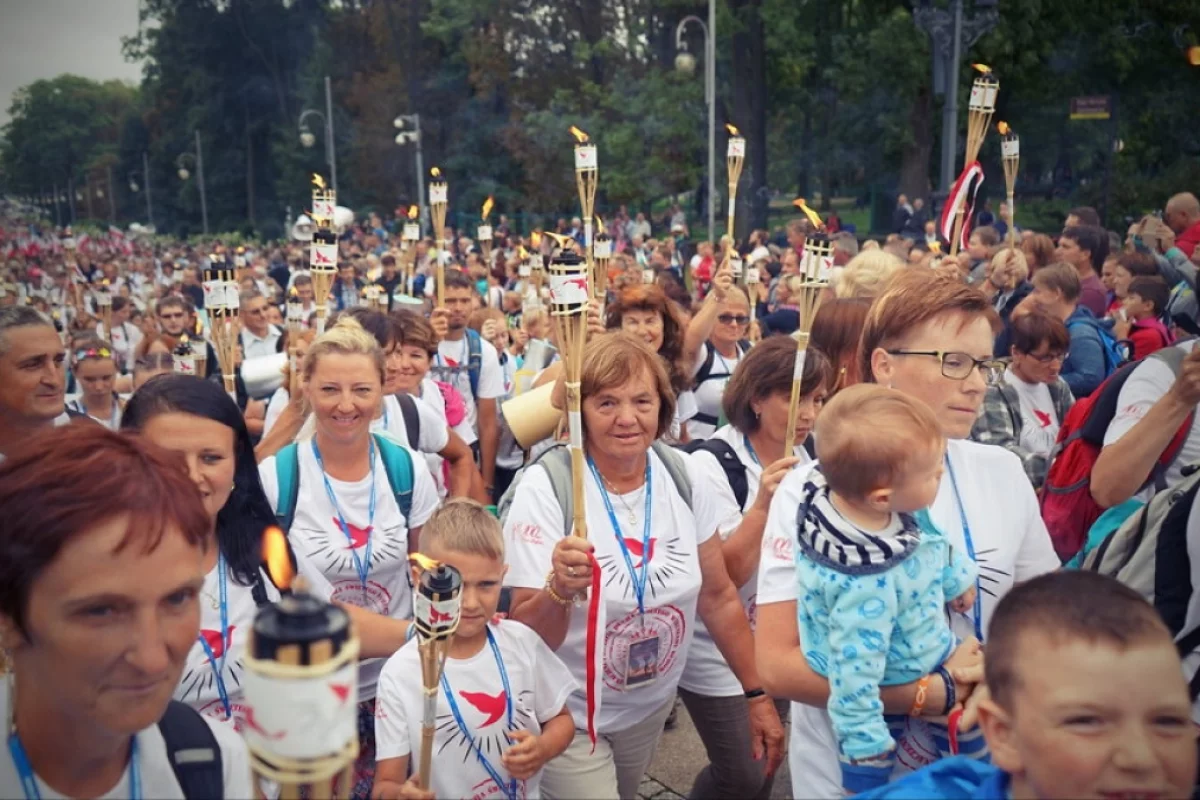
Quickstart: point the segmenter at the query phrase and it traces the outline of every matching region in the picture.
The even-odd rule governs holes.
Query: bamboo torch
[[[967,134],[963,177],[967,175],[977,163],[979,153],[986,135],[994,111],[999,88],[999,83],[988,66],[981,64],[972,65],[980,74],[974,81],[969,101],[968,130]],[[957,255],[960,246],[966,211],[966,192],[960,192],[954,198],[954,224],[949,253],[951,257]]]
[[[186,333],[181,336],[178,344],[173,352],[173,370],[174,374],[194,376],[197,374],[197,366],[195,356],[189,338]]]
[[[108,280],[104,279],[92,290],[94,302],[100,315],[102,323],[103,336],[105,341],[111,342],[112,318],[112,294]]]
[[[339,253],[337,235],[333,229],[333,218],[336,207],[336,194],[332,189],[328,189],[320,175],[314,174],[313,179],[314,188],[312,192],[312,217],[314,228],[310,253],[310,264],[317,315],[317,335],[324,333],[328,311],[328,299],[337,273]]]
[[[589,275],[593,270],[593,218],[598,179],[598,162],[596,145],[590,141],[587,133],[572,125],[569,130],[576,139],[574,151],[575,172],[581,207],[581,215],[584,228],[584,245],[583,250]]]
[[[271,527],[263,534],[263,557],[272,580],[284,593],[282,599],[257,611],[243,660],[246,719],[244,732],[259,799],[265,797],[264,780],[278,784],[281,800],[349,798],[353,790],[353,766],[359,750],[357,731],[357,699],[359,639],[345,610],[309,595],[301,579],[296,579],[281,529]]]
[[[402,277],[405,294],[412,296],[416,272],[417,244],[421,238],[420,224],[417,220],[419,215],[419,206],[411,205],[407,212],[407,220],[404,225],[402,233],[403,245],[407,255],[403,268],[405,272]]]
[[[432,182],[429,187],[429,199],[434,228],[434,234],[437,248],[436,259],[436,301],[437,307],[444,307],[444,287],[445,267],[443,260],[443,252],[448,250],[447,243],[444,239],[448,199],[448,183],[443,179],[440,169],[435,166],[431,169]]]
[[[302,332],[303,314],[303,302],[294,286],[289,292],[286,304],[286,320],[288,337],[289,369],[289,392],[293,398],[299,385],[300,359],[298,348],[300,336]]]
[[[541,307],[543,303],[543,289],[545,281],[545,256],[542,252],[542,234],[535,230],[530,235],[531,251],[529,255],[530,265],[538,306]]]
[[[66,262],[70,269],[71,279],[76,308],[81,312],[83,311],[83,298],[82,293],[85,280],[76,258],[76,239],[72,236],[68,236],[63,242],[66,253]]]
[[[758,262],[754,262],[745,268],[745,282],[749,303],[749,314],[751,327],[755,324],[758,298],[758,291],[757,286],[760,281],[760,274],[757,265]]]
[[[797,424],[798,408],[807,349],[813,322],[829,284],[833,258],[833,242],[823,228],[819,215],[805,204],[802,199],[796,203],[817,229],[806,237],[801,268],[802,282],[798,301],[800,324],[796,337],[797,349],[793,369],[793,378],[785,445],[784,458],[793,455]]]
[[[727,234],[726,250],[723,260],[730,261],[733,256],[735,240],[735,223],[737,190],[744,163],[746,141],[737,128],[730,123],[726,127],[730,135],[727,147],[728,190],[729,197],[727,221]],[[739,269],[739,274],[735,274],[735,279],[741,278]]]
[[[481,212],[481,223],[477,229],[477,237],[480,243],[483,259],[490,274],[492,266],[490,260],[493,238],[493,230],[488,221],[489,216],[494,206],[494,198],[489,195],[483,205]]]
[[[1003,138],[1001,143],[1002,157],[1005,175],[1007,202],[1009,210],[1008,231],[1008,245],[1010,249],[1015,249],[1015,236],[1016,232],[1015,219],[1015,183],[1019,168],[1020,148],[1020,141],[1017,135],[1005,121],[999,121],[997,128]]]
[[[584,498],[584,476],[586,467],[584,462],[581,405],[581,374],[587,331],[586,311],[588,299],[588,264],[576,254],[565,250],[551,258],[549,269],[550,293],[550,314],[564,367],[569,429],[569,445],[572,468],[572,486],[574,506],[573,535],[586,539],[587,531]]]
[[[593,290],[593,296],[600,299],[602,307],[607,298],[608,286],[608,274],[609,264],[612,256],[613,240],[608,234],[602,219],[596,216],[597,233],[593,243],[594,270],[592,286]]]
[[[240,332],[240,304],[239,287],[224,255],[212,254],[205,272],[204,290],[206,310],[209,316],[210,337],[221,371],[225,389],[236,400],[236,372]]]
[[[244,246],[237,246],[234,256],[235,280],[240,284],[245,276],[247,260]]]
[[[424,691],[421,746],[417,771],[418,783],[422,790],[428,790],[431,784],[432,755],[437,722],[437,703],[440,684],[451,641],[460,620],[462,581],[461,575],[454,567],[434,561],[418,553],[409,557],[422,569],[414,598],[414,624],[416,628]]]

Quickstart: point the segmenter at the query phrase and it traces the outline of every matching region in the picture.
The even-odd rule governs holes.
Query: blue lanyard
[[[743,434],[744,444],[749,454],[755,465],[762,467],[762,464],[755,450],[747,435]]]
[[[198,641],[205,652],[214,675],[219,697],[225,710],[227,720],[232,718],[231,706],[223,677],[223,672],[230,644],[229,637],[226,562],[223,555],[220,553],[217,567],[218,573],[220,624],[222,654],[218,662],[212,648],[202,634],[198,635]]]
[[[601,494],[616,538],[631,578],[640,614],[644,617],[645,611],[644,599],[648,576],[648,567],[650,559],[650,546],[652,499],[652,489],[650,456],[648,453],[645,471],[645,481],[646,491],[644,528],[642,542],[642,560],[640,573],[635,569],[612,504],[602,479],[592,459],[588,457],[588,463]]]
[[[41,795],[38,787],[36,778],[24,748],[15,730],[8,736],[8,743],[11,756],[20,777],[26,800],[41,800]],[[137,734],[132,739],[130,746],[129,771],[130,771],[129,794],[131,800],[141,800],[141,789],[140,772],[138,766],[138,749]]]
[[[968,554],[972,560],[978,565],[965,509],[958,487],[952,463],[948,452],[946,458],[946,465],[960,515],[963,534]],[[977,568],[976,589],[976,595],[974,607],[974,626],[977,639],[982,643],[984,639],[982,621],[982,593],[981,582]]]
[[[372,535],[376,504],[375,461],[375,446],[373,436],[369,441],[370,479],[369,513],[365,559],[360,558],[353,544],[353,538],[327,474],[324,469],[323,461],[314,437],[311,442],[311,447],[321,471],[327,495],[337,515],[339,525],[347,540],[351,545],[350,552],[360,579],[365,599],[371,562],[373,543]]]
[[[478,742],[471,732],[462,716],[445,672],[442,672],[441,685],[452,715],[464,737],[470,744],[484,768],[509,800],[517,800],[517,780],[511,777],[507,785],[491,762],[483,753]],[[490,628],[485,628],[488,643],[492,652],[499,673],[506,699],[506,723],[505,734],[514,729],[513,718],[513,699],[509,679],[498,645]]]

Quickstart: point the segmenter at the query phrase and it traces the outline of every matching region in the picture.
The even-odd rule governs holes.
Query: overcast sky
[[[125,61],[121,52],[121,37],[136,34],[138,21],[138,0],[0,0],[0,123],[7,121],[9,108],[15,90],[36,80],[71,73],[97,80],[120,79],[139,83],[141,76],[141,66]]]

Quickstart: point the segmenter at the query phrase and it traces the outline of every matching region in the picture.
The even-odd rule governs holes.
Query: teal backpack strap
[[[682,453],[664,442],[656,441],[652,444],[652,450],[664,464],[677,490],[689,509],[693,509],[693,496],[689,473]]]
[[[298,499],[299,486],[298,481],[298,459],[297,444],[293,442],[285,446],[276,454],[275,463],[278,488],[278,498],[276,512],[276,518],[280,527],[284,533],[288,533],[292,524]]]
[[[414,483],[414,468],[410,451],[390,438],[376,434],[372,434],[384,464],[389,483],[400,511],[406,521],[406,525],[411,526],[410,518]]]

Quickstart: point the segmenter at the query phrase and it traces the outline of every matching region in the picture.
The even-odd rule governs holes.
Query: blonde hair
[[[890,252],[882,249],[873,249],[862,251],[847,263],[835,287],[835,297],[843,299],[857,298],[872,299],[880,295],[894,276],[904,265],[902,261]]]
[[[1025,253],[1018,249],[1000,249],[993,257],[991,261],[991,270],[1001,267],[1008,258],[1012,258],[1012,270],[1018,284],[1029,278],[1029,265]]]
[[[336,324],[314,340],[305,357],[302,368],[302,376],[306,382],[310,380],[318,362],[326,355],[365,355],[374,361],[382,384],[385,378],[386,364],[385,357],[375,338],[364,329],[358,321],[349,315],[341,315]]]
[[[457,498],[449,500],[431,515],[422,528],[421,541],[423,548],[437,547],[449,551],[480,556],[503,561],[505,556],[504,540],[500,523],[483,505],[467,498]]]
[[[944,442],[944,435],[933,411],[921,401],[899,391],[874,384],[857,384],[841,391],[820,411],[815,426],[816,454],[830,489],[850,499],[861,500],[874,490],[893,486],[914,458],[927,453]]]

